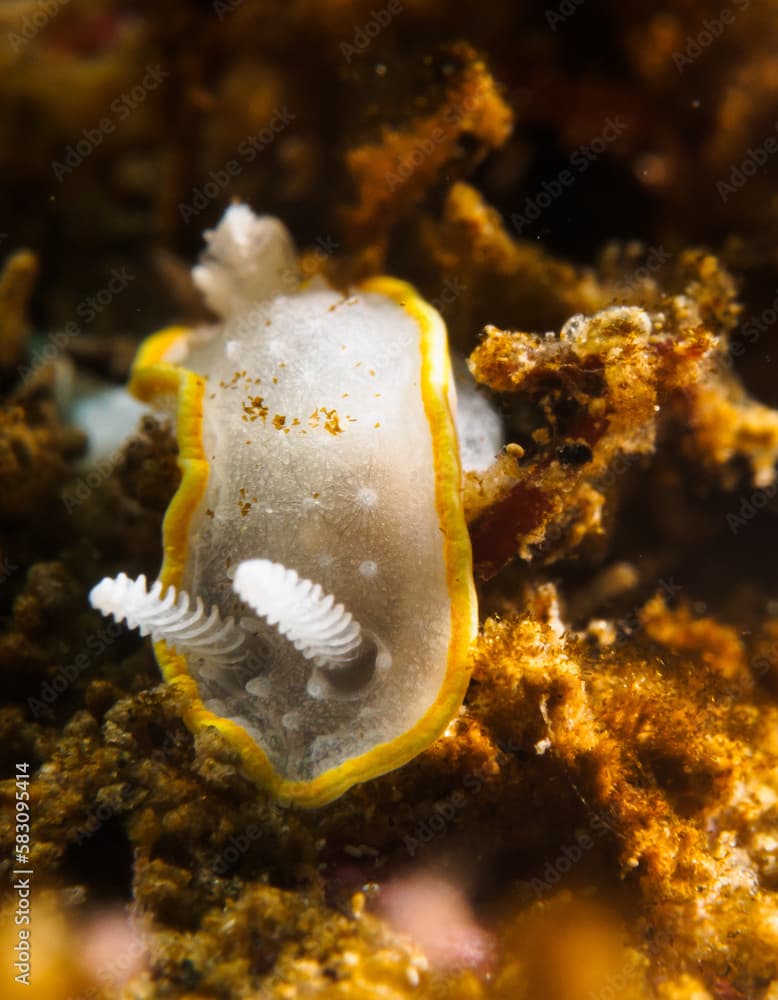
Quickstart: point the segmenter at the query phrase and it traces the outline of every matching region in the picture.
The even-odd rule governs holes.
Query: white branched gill
[[[129,628],[140,630],[141,635],[150,635],[153,641],[164,640],[168,646],[182,652],[226,663],[235,662],[246,654],[241,648],[247,636],[232,618],[222,619],[216,606],[206,613],[201,597],[196,599],[194,608],[190,609],[191,600],[188,594],[171,586],[162,598],[163,584],[158,579],[148,591],[145,575],[134,579],[121,572],[116,578],[106,577],[91,590],[89,598],[92,607],[119,622],[126,621]]]
[[[269,216],[256,216],[247,205],[236,204],[229,207],[216,228],[205,233],[209,246],[192,273],[194,282],[203,294],[208,305],[216,314],[224,317],[241,315],[263,300],[294,291],[299,282],[296,252],[290,233],[279,220]]]
[[[240,563],[234,575],[233,588],[245,603],[290,641],[303,655],[318,666],[335,668],[352,663],[362,643],[361,627],[341,603],[335,603],[335,596],[324,594],[321,585],[300,577],[295,570],[265,559],[252,559]]]

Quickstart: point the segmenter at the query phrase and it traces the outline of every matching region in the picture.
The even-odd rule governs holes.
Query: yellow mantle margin
[[[322,806],[340,796],[353,785],[398,768],[429,746],[443,731],[461,705],[469,681],[471,666],[468,650],[477,632],[477,603],[473,580],[471,549],[462,507],[461,474],[455,424],[449,405],[449,386],[452,377],[445,328],[439,315],[407,283],[388,277],[375,277],[360,284],[360,290],[390,297],[415,320],[421,331],[421,381],[423,402],[433,441],[436,504],[445,546],[445,560],[451,605],[451,637],[446,675],[435,702],[411,730],[306,782],[280,778],[264,752],[238,724],[206,711],[184,657],[169,650],[164,641],[153,644],[165,680],[182,690],[186,704],[185,721],[191,730],[214,725],[239,752],[247,774],[280,800],[306,807]],[[163,562],[159,576],[163,584],[179,588],[185,563],[190,522],[205,490],[209,472],[202,439],[204,380],[191,371],[164,359],[190,331],[183,327],[171,327],[151,336],[140,346],[128,387],[139,400],[152,403],[166,397],[176,400],[179,459],[182,479],[163,521]]]

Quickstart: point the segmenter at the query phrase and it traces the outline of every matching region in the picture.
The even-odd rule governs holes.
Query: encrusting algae
[[[583,4],[557,32],[523,5],[460,6],[413,0],[354,57],[338,50],[371,15],[369,3],[297,4],[271,10],[267,4],[236,4],[223,17],[178,0],[163,15],[141,1],[132,17],[109,0],[74,0],[22,47],[2,52],[10,94],[1,118],[3,186],[22,192],[3,252],[31,243],[43,264],[31,311],[27,305],[37,266],[26,250],[10,256],[0,281],[0,756],[3,996],[51,1000],[219,1000],[299,997],[496,1000],[775,1000],[778,996],[778,619],[772,514],[778,434],[766,312],[775,272],[774,209],[768,171],[741,187],[733,171],[771,128],[777,7],[752,5],[689,64],[702,22],[721,13],[711,2],[660,11],[621,5],[597,16]],[[87,371],[123,381],[127,345],[164,321],[200,324],[205,313],[186,276],[201,236],[234,196],[284,217],[303,244],[302,275],[322,272],[338,287],[382,271],[407,277],[445,316],[452,343],[502,417],[507,444],[487,469],[467,472],[464,497],[482,613],[465,703],[439,740],[400,769],[354,787],[322,809],[302,811],[257,788],[217,729],[187,730],[181,693],[162,682],[149,645],[90,610],[86,594],[97,579],[121,571],[154,579],[161,561],[161,519],[180,482],[175,438],[165,420],[147,417],[114,460],[91,467],[79,463],[87,441],[64,417],[71,380]],[[107,94],[131,88],[158,59],[171,77],[149,92],[141,110],[64,177],[48,228],[40,226],[41,168],[100,118]],[[616,115],[628,124],[531,230],[507,221],[537,189],[531,151],[574,153]],[[18,762],[30,763],[33,974],[30,987],[14,983],[14,805]],[[137,278],[82,332],[49,351],[29,331],[58,328],[113,267],[126,264]],[[249,163],[239,144],[274,120],[274,140]],[[198,194],[232,158],[239,168],[202,208]],[[40,44],[54,69],[46,87],[26,55]],[[603,61],[596,74],[578,59],[587,31]],[[651,235],[652,244],[623,243],[632,232]]]
[[[575,315],[566,322],[558,335],[505,332],[489,325],[469,362],[475,377],[510,405],[511,393],[532,404],[540,423],[483,475],[469,477],[468,500],[476,564],[487,578],[515,554],[556,558],[567,543],[576,546],[602,533],[608,499],[620,493],[620,481],[630,467],[654,452],[658,442],[669,439],[682,456],[729,487],[737,481],[732,463],[738,457],[749,464],[754,487],[771,486],[778,452],[778,418],[773,410],[750,399],[732,372],[728,336],[739,314],[731,280],[711,257],[687,251],[665,280],[668,287],[681,286],[678,295],[661,291],[655,281],[647,286],[621,285],[620,305],[612,305],[591,316]]]

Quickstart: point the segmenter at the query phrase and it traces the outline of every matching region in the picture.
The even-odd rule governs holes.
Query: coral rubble
[[[778,577],[774,559],[778,400],[770,360],[776,317],[774,98],[777,4],[676,2],[661,10],[635,4],[446,4],[442,0],[173,3],[15,0],[3,8],[0,182],[11,197],[0,231],[0,610],[1,972],[4,997],[181,1000],[312,997],[361,998],[775,1000],[778,994]],[[466,472],[465,497],[483,616],[467,701],[441,738],[415,760],[312,813],[269,798],[242,773],[236,755],[212,728],[193,736],[182,722],[184,692],[162,684],[148,645],[91,612],[85,596],[101,575],[155,575],[161,562],[161,519],[180,478],[170,425],[148,417],[113,459],[89,464],[85,433],[65,418],[84,373],[123,382],[133,345],[157,324],[200,321],[206,313],[186,274],[201,235],[234,196],[284,218],[304,247],[300,270],[343,284],[383,269],[412,281],[445,316],[453,343],[501,414],[507,443],[487,469]],[[29,764],[33,986],[13,985],[15,809],[19,763]]]

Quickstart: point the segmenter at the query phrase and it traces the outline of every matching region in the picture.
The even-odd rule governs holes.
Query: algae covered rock
[[[771,1000],[778,995],[778,579],[775,567],[778,416],[775,380],[776,277],[775,2],[635,4],[452,4],[443,0],[172,3],[14,0],[0,10],[2,218],[0,222],[0,865],[0,994],[60,1000],[234,1000],[296,997],[361,998]],[[311,812],[277,799],[250,779],[233,747],[212,727],[189,731],[186,685],[163,684],[149,644],[91,610],[86,595],[102,576],[155,576],[163,557],[162,524],[181,477],[176,439],[168,416],[144,417],[117,452],[95,463],[76,403],[125,384],[136,344],[161,326],[203,327],[215,320],[188,276],[203,237],[235,200],[283,219],[302,249],[295,264],[304,280],[344,288],[382,272],[412,283],[445,319],[451,347],[467,364],[504,447],[464,474],[463,492],[481,613],[465,702],[435,743],[406,763]],[[31,878],[30,938],[13,920]],[[12,963],[30,949],[30,986]]]

